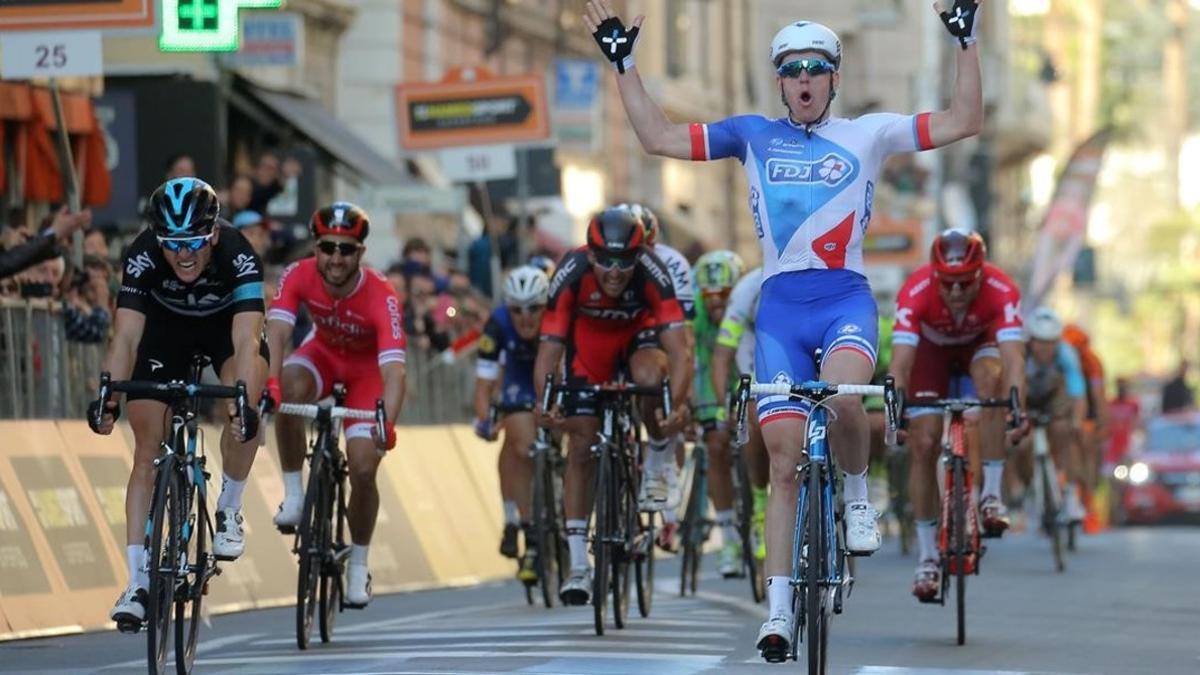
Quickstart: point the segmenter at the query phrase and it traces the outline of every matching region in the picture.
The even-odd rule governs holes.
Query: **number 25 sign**
[[[103,74],[101,36],[100,31],[62,31],[58,32],[23,32],[5,33],[0,43],[0,69],[5,79],[25,79],[43,77],[96,75]]]

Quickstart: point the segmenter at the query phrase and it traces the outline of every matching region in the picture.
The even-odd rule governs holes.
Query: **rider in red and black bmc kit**
[[[405,387],[405,340],[400,302],[388,280],[377,271],[360,265],[369,228],[368,216],[361,208],[346,202],[338,202],[316,211],[309,224],[315,243],[315,256],[296,262],[286,269],[267,315],[268,342],[275,347],[267,387],[273,402],[311,403],[330,395],[335,381],[346,385],[346,407],[373,411],[378,398],[385,403],[387,438],[376,438],[373,421],[347,420],[344,425],[351,486],[348,514],[352,542],[345,595],[350,604],[363,606],[371,599],[367,554],[380,502],[375,481],[381,451],[395,446],[394,423],[399,414]],[[274,522],[283,529],[299,525],[304,497],[302,470],[305,453],[305,419],[281,414],[276,419],[276,430],[286,494]],[[313,319],[314,329],[299,348],[284,360],[283,354],[302,304]]]
[[[592,467],[590,449],[599,429],[598,409],[592,396],[564,396],[562,411],[540,411],[546,375],[558,372],[559,365],[564,363],[567,384],[599,384],[613,381],[626,364],[630,378],[639,385],[657,386],[665,373],[670,375],[672,414],[663,420],[660,400],[641,400],[642,418],[646,424],[651,447],[646,456],[644,481],[658,510],[666,500],[665,467],[669,461],[669,439],[683,428],[686,417],[686,397],[691,374],[690,355],[685,335],[685,318],[666,266],[645,247],[642,223],[628,208],[609,208],[593,218],[588,227],[587,245],[565,255],[551,283],[549,306],[541,326],[542,339],[534,369],[540,422],[562,427],[568,438],[568,465],[564,483],[564,506],[571,561],[570,575],[560,592],[565,604],[585,604],[590,601],[591,571],[587,555],[587,523],[592,502]]]
[[[930,263],[915,270],[898,293],[890,371],[898,388],[909,393],[907,444],[911,451],[909,483],[920,553],[913,592],[920,599],[934,597],[941,582],[936,541],[938,508],[936,468],[943,425],[940,408],[921,408],[919,398],[970,397],[973,392],[960,386],[952,392],[951,383],[973,384],[974,394],[981,398],[1003,398],[1013,385],[1024,391],[1024,338],[1020,311],[1020,293],[1015,283],[998,267],[986,262],[986,247],[978,233],[949,230],[941,233],[932,246]],[[1000,496],[1005,456],[1004,409],[984,408],[980,415],[980,442],[984,479],[979,507],[986,536],[999,537],[1008,526],[1008,516]]]

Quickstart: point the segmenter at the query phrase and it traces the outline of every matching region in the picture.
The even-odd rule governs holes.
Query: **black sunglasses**
[[[319,241],[316,245],[318,250],[320,250],[323,254],[332,256],[335,252],[339,252],[344,257],[349,257],[355,255],[362,249],[362,245],[357,243],[345,242]]]
[[[807,72],[811,77],[833,72],[837,69],[834,64],[828,61],[820,59],[800,59],[783,64],[777,68],[777,74],[782,77],[787,78],[798,78],[802,72]]]

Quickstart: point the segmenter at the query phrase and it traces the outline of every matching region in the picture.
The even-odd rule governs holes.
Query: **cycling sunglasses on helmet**
[[[340,252],[343,257],[349,257],[355,255],[362,248],[362,244],[346,242],[320,241],[315,245],[323,254],[332,256],[336,252]]]
[[[823,59],[798,59],[780,65],[777,69],[777,73],[780,77],[787,78],[798,78],[802,72],[806,72],[811,76],[816,76],[836,71],[836,66],[832,63]]]
[[[185,249],[193,252],[201,250],[205,246],[211,241],[212,234],[188,237],[157,237],[158,243],[169,251],[178,252]]]

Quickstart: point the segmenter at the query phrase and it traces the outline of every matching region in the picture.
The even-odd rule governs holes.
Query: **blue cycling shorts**
[[[755,374],[758,381],[791,384],[818,379],[818,365],[815,361],[816,349],[821,350],[823,360],[836,351],[851,350],[862,355],[874,368],[878,338],[878,310],[866,278],[850,269],[810,270],[781,273],[767,279],[762,286],[756,323]],[[757,400],[760,425],[776,419],[806,417],[808,405],[784,396],[758,396]]]

